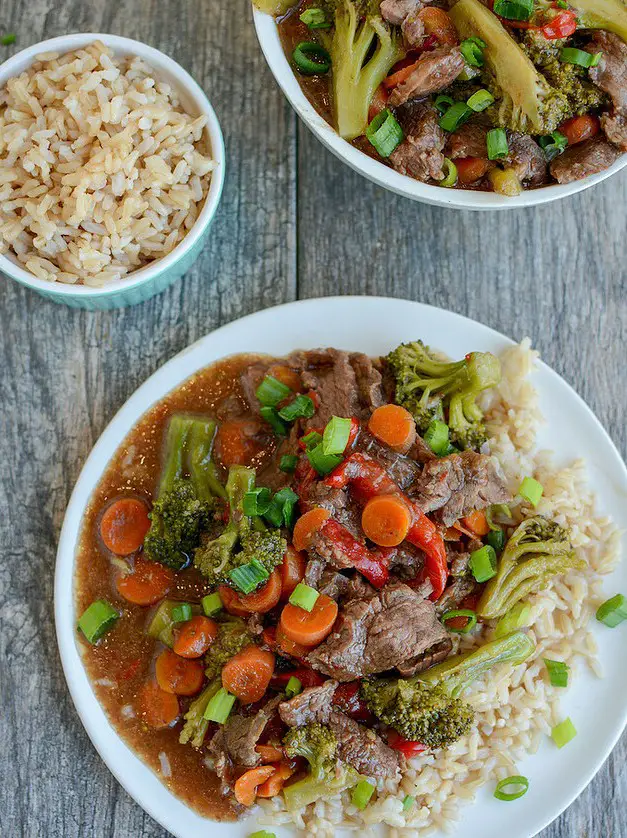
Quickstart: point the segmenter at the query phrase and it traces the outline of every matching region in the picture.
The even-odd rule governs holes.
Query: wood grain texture
[[[163,838],[168,834],[134,803],[111,776],[89,742],[70,701],[61,670],[54,633],[52,587],[56,543],[69,494],[90,448],[114,413],[143,380],[177,351],[217,326],[255,310],[292,299],[340,293],[380,294],[421,300],[471,316],[517,338],[529,334],[544,356],[590,403],[625,455],[627,397],[622,375],[627,306],[624,248],[627,178],[624,174],[581,196],[547,208],[491,216],[448,211],[410,203],[366,182],[334,159],[296,120],[268,71],[256,43],[246,0],[127,0],[123,3],[88,3],[71,0],[1,0],[0,26],[19,35],[15,48],[70,31],[105,31],[140,39],[167,52],[191,72],[208,93],[222,121],[228,152],[227,183],[220,212],[202,257],[186,277],[162,295],[136,308],[92,315],[51,304],[8,280],[0,279],[0,476],[0,742],[0,835],[15,838]],[[542,834],[542,838],[627,838],[627,739],[623,739],[591,786],[567,812]]]

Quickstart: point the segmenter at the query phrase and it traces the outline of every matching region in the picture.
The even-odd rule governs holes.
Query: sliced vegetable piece
[[[306,75],[325,75],[331,68],[331,57],[328,51],[318,43],[312,42],[303,42],[298,44],[293,53],[293,59],[300,72]]]
[[[322,507],[314,507],[299,518],[296,522],[293,532],[293,543],[296,550],[301,551],[307,549],[318,531],[319,531],[330,516],[330,512]]]
[[[284,400],[292,394],[291,388],[284,383],[273,376],[267,375],[256,390],[256,396],[262,406],[274,407]]]
[[[250,563],[235,568],[229,572],[229,577],[237,589],[244,594],[249,594],[256,590],[259,586],[269,578],[270,574],[261,562],[254,558]]]
[[[448,630],[456,633],[463,634],[469,633],[477,624],[477,613],[470,609],[455,609],[446,612],[441,619],[442,622]],[[458,623],[453,624],[454,620],[459,620]],[[463,618],[464,624],[460,625]]]
[[[101,599],[92,603],[83,613],[78,621],[78,627],[90,644],[94,644],[110,630],[119,618],[120,614],[108,601]]]
[[[257,788],[274,774],[276,769],[272,766],[260,766],[247,771],[239,777],[234,786],[234,792],[237,802],[246,807],[250,807],[254,804],[257,794]]]
[[[178,623],[184,622],[190,620],[192,616],[192,606],[188,603],[178,603],[173,608],[171,613],[173,622]]]
[[[132,572],[120,577],[117,582],[117,589],[120,595],[129,602],[136,605],[145,606],[153,605],[166,596],[174,581],[174,575],[172,570],[158,563],[137,558]]]
[[[502,801],[509,802],[520,798],[525,795],[529,787],[529,780],[525,777],[521,775],[513,775],[498,782],[494,793],[494,797]],[[505,790],[511,787],[516,789],[510,792]]]
[[[490,530],[490,526],[487,520],[486,513],[482,510],[475,510],[462,519],[463,526],[479,537],[483,537],[489,534]]]
[[[201,604],[204,614],[208,617],[212,617],[217,615],[222,610],[223,606],[222,600],[218,592],[215,592],[202,598]]]
[[[222,685],[230,693],[234,695],[244,704],[249,704],[260,700],[264,695],[269,685],[273,673],[275,661],[273,653],[262,649],[253,644],[246,647],[227,662],[222,670]]]
[[[297,418],[309,418],[313,417],[315,410],[315,406],[313,401],[309,396],[300,394],[291,402],[278,411],[279,417],[285,421],[290,423],[294,422]]]
[[[162,690],[155,681],[147,681],[141,689],[138,698],[138,709],[140,717],[152,728],[159,729],[170,727],[177,719],[180,711],[178,699],[174,694]]]
[[[300,581],[289,598],[289,602],[293,605],[301,608],[308,612],[312,611],[320,595],[315,589]]]
[[[281,576],[279,570],[275,569],[270,576],[267,582],[257,590],[248,595],[240,597],[240,602],[242,606],[252,613],[256,613],[265,614],[272,610],[279,602],[281,595]]]
[[[156,680],[159,686],[163,691],[177,695],[190,696],[197,694],[201,689],[204,678],[204,669],[202,663],[196,660],[184,659],[169,649],[165,649],[156,660],[155,669]]]
[[[556,661],[544,658],[544,662],[548,672],[551,685],[557,687],[564,688],[568,686],[569,670],[568,665],[563,662]]]
[[[557,725],[552,729],[551,736],[553,740],[559,749],[562,748],[575,738],[577,731],[572,721],[569,716],[564,721]]]
[[[331,632],[338,614],[338,605],[325,594],[319,595],[311,612],[307,611],[300,607],[288,603],[284,608],[281,615],[280,626],[285,636],[294,642],[306,646],[313,646],[322,642]]]
[[[487,581],[495,576],[497,572],[497,559],[495,551],[490,545],[485,545],[471,554],[469,564],[470,569],[476,581],[482,583]]]
[[[354,787],[351,797],[351,802],[360,810],[365,809],[373,795],[375,791],[375,786],[367,780],[363,779]]]
[[[457,184],[458,176],[457,167],[453,161],[445,157],[444,159],[443,168],[445,175],[444,179],[439,182],[440,187],[451,188]]]
[[[369,500],[362,512],[361,522],[363,530],[366,536],[377,545],[385,547],[394,547],[402,543],[406,538],[412,523],[412,515],[407,505],[401,497],[391,494],[377,496]]]
[[[210,699],[204,714],[204,719],[220,724],[225,724],[235,703],[235,696],[230,694],[226,689],[222,688]]]
[[[375,437],[394,450],[403,453],[407,452],[416,439],[416,428],[415,421],[411,413],[402,406],[393,404],[386,404],[375,409],[368,422],[368,428]]]
[[[612,629],[627,619],[627,599],[622,594],[618,594],[613,597],[601,605],[597,611],[596,615],[596,619]]]
[[[219,631],[218,624],[213,620],[201,614],[190,619],[174,632],[174,638],[173,651],[178,655],[185,658],[193,659],[202,657],[208,650],[218,635]]]
[[[284,760],[277,766],[275,766],[275,773],[257,788],[257,797],[264,799],[269,799],[277,796],[282,791],[286,781],[294,774],[295,770],[290,763]]]
[[[281,600],[288,600],[290,596],[298,584],[303,580],[305,573],[307,560],[303,552],[297,550],[293,547],[289,546],[286,551],[284,559],[279,569],[281,576],[281,584],[282,588],[281,595]]]
[[[117,555],[127,556],[139,550],[150,527],[150,521],[146,504],[140,499],[133,497],[124,497],[112,502],[105,510],[100,523],[100,534],[107,549]]]
[[[298,462],[298,457],[295,455],[283,455],[280,460],[279,465],[280,470],[286,473],[293,473],[296,469]]]
[[[501,638],[506,636],[519,629],[529,626],[531,619],[531,606],[525,602],[516,603],[498,622],[495,631],[495,638]]]
[[[287,698],[292,698],[301,693],[303,688],[301,682],[297,677],[291,676],[286,686],[285,691]]]
[[[538,505],[543,493],[543,486],[533,478],[525,477],[522,482],[520,487],[518,493],[522,498],[530,503],[534,508]]]

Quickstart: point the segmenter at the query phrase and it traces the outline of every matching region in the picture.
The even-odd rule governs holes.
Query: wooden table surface
[[[0,552],[0,834],[9,838],[160,838],[167,835],[120,787],[90,744],[71,702],[61,670],[53,623],[53,574],[56,545],[68,497],[87,454],[109,420],[140,383],[180,349],[222,324],[265,307],[301,298],[340,294],[390,295],[418,300],[465,314],[518,339],[529,335],[544,357],[586,399],[625,455],[627,451],[627,393],[624,382],[627,287],[624,252],[627,172],[575,198],[543,208],[495,215],[448,211],[408,202],[366,182],[327,153],[297,120],[268,71],[256,42],[247,0],[126,0],[122,3],[69,0],[1,0],[0,27],[18,35],[15,47],[1,49],[0,57],[45,38],[76,31],[111,32],[147,42],[177,59],[206,90],[222,122],[228,154],[227,186],[210,241],[191,272],[162,295],[138,307],[106,313],[86,313],[50,303],[13,282],[0,277]],[[542,834],[542,838],[627,838],[627,740],[625,736],[596,778],[576,803]]]

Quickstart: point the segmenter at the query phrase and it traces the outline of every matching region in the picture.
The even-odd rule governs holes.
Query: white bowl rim
[[[257,9],[253,4],[253,18],[258,40],[272,74],[293,108],[313,134],[337,157],[357,172],[376,184],[399,195],[428,204],[459,209],[488,210],[506,210],[543,205],[581,192],[605,180],[627,166],[627,153],[623,154],[612,166],[600,173],[569,184],[553,185],[525,190],[521,195],[510,198],[493,193],[468,190],[452,189],[426,184],[405,175],[401,175],[380,161],[370,157],[340,137],[336,132],[313,107],[303,92],[282,47],[276,23],[272,16]]]
[[[225,180],[225,146],[221,127],[215,111],[201,87],[183,67],[163,52],[143,42],[121,36],[102,33],[74,33],[52,38],[29,46],[15,54],[0,65],[0,87],[31,64],[37,55],[47,52],[67,52],[78,49],[98,40],[118,53],[137,55],[152,65],[157,73],[163,68],[174,78],[180,89],[192,99],[200,114],[206,115],[208,120],[206,125],[211,145],[211,155],[216,165],[211,174],[211,183],[202,209],[194,224],[182,241],[166,256],[130,273],[127,278],[98,287],[47,281],[34,276],[5,254],[0,254],[0,272],[31,288],[60,296],[101,297],[129,290],[150,281],[178,262],[195,244],[209,225],[218,208]]]

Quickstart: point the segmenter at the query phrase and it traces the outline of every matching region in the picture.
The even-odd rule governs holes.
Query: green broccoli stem
[[[507,663],[516,666],[527,660],[535,650],[535,645],[529,636],[522,632],[517,632],[487,643],[474,652],[456,656],[408,680],[412,683],[422,682],[432,685],[441,684],[453,698],[458,698],[465,689],[473,682],[501,663]]]
[[[219,479],[217,468],[212,459],[212,450],[216,429],[216,421],[193,419],[191,423],[187,448],[190,475],[198,497],[204,501],[208,501],[213,497],[218,497],[226,501],[227,494]]]
[[[226,492],[228,499],[231,512],[231,517],[238,519],[243,515],[243,501],[244,495],[254,489],[256,475],[254,469],[237,465],[230,467],[226,485]]]
[[[202,747],[210,722],[204,718],[204,714],[210,701],[222,687],[221,678],[217,677],[212,681],[194,701],[190,704],[189,708],[184,717],[184,725],[179,736],[179,741],[182,745],[190,742],[193,747],[199,749]]]
[[[354,786],[363,778],[351,767],[343,766],[338,776],[320,781],[310,775],[288,786],[284,790],[285,803],[289,811],[299,810],[322,798],[331,797]]]
[[[191,424],[188,418],[178,415],[172,415],[168,427],[165,446],[165,459],[156,498],[161,499],[167,492],[171,490],[176,480],[181,478],[184,471],[185,452]]]

